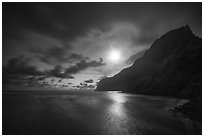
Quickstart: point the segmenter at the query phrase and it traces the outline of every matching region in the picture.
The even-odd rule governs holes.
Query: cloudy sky
[[[202,3],[3,3],[2,11],[3,17],[2,31],[3,41],[2,47],[3,65],[3,88],[75,88],[86,88],[93,89],[99,80],[105,77],[113,76],[119,72],[124,68],[130,66],[138,57],[142,56],[145,50],[148,49],[153,41],[163,34],[172,29],[188,24],[196,35],[201,36],[202,19],[201,15],[202,11]],[[119,57],[115,61],[111,57],[112,51],[117,51]]]

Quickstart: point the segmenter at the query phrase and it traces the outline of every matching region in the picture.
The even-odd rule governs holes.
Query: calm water
[[[86,92],[40,91],[20,91],[10,92],[5,91],[3,94],[3,134],[189,134],[189,125],[186,119],[177,116],[172,112],[168,111],[168,109],[182,102],[185,102],[185,100],[163,97],[158,97],[137,95],[122,93]],[[190,124],[191,133],[194,132]]]

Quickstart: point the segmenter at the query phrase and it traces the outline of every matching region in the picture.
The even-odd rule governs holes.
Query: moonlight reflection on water
[[[111,104],[109,108],[109,112],[117,116],[123,116],[125,115],[125,111],[124,104],[122,104],[126,102],[126,97],[120,94],[110,94],[109,93],[110,99],[114,101],[115,102]]]
[[[27,134],[78,134],[86,134],[84,135],[93,134],[97,135],[113,134],[117,135],[118,134],[185,134],[186,132],[185,126],[181,118],[176,117],[172,117],[166,109],[171,104],[175,104],[179,100],[164,98],[153,98],[150,96],[144,96],[121,93],[79,92],[39,92],[12,92],[9,94],[3,94],[4,98],[3,103],[3,108],[5,108],[2,114],[4,118],[3,121],[3,125],[4,133]]]
[[[127,100],[126,96],[122,95],[124,94],[116,93],[111,93],[107,95],[110,97],[108,98],[113,101],[107,109],[108,109],[107,112],[110,118],[109,125],[110,130],[109,131],[110,134],[128,134],[128,124],[129,122],[127,112],[125,106],[125,104]]]

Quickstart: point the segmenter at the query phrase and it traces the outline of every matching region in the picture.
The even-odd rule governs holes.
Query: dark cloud
[[[62,67],[64,66],[58,65],[53,68],[53,69],[46,72],[49,76],[51,76],[59,78],[75,78],[72,75],[80,72],[87,69],[88,68],[93,67],[97,67],[105,65],[105,63],[104,63],[102,58],[101,57],[99,61],[89,61],[88,59],[86,60],[84,59],[72,66],[67,68]]]
[[[46,74],[51,77],[62,78],[74,78],[74,77],[66,73],[64,68],[60,65],[58,65],[56,66],[51,70],[47,71],[46,70]]]
[[[46,79],[48,77],[46,76],[39,76],[38,79],[40,81],[42,81]]]
[[[19,57],[10,59],[8,62],[9,63],[5,66],[3,66],[3,71],[5,75],[5,73],[14,74],[26,75],[41,76],[37,79],[42,80],[48,77],[67,78],[75,78],[70,74],[75,74],[90,67],[96,67],[106,65],[103,62],[102,58],[98,61],[94,61],[82,60],[74,65],[68,68],[64,68],[64,67],[60,65],[56,65],[53,69],[45,71],[41,71],[37,70],[37,67],[30,65],[29,62],[30,59],[29,59],[22,56]],[[79,56],[76,54],[71,54],[74,56]]]
[[[39,49],[33,48],[35,47],[30,48],[30,52],[35,54],[42,62],[53,65],[54,64],[67,63],[71,63],[84,59],[88,59],[88,57],[85,57],[81,54],[74,53],[70,53],[71,48],[70,46],[66,46],[62,47],[53,46],[48,49]]]
[[[34,3],[7,3],[3,2],[3,26],[22,26],[33,30],[38,31],[47,35],[51,35],[63,39],[69,37],[73,37],[82,33],[89,27],[92,25],[102,24],[100,23],[115,20],[133,20],[141,24],[148,21],[151,23],[164,21],[168,21],[172,20],[168,23],[173,23],[181,17],[188,16],[187,21],[193,23],[193,25],[198,25],[197,23],[200,21],[202,8],[201,3],[182,3],[172,3],[137,3],[139,2],[131,3]],[[172,18],[173,15],[176,18]],[[152,24],[148,26],[153,26]],[[196,20],[194,21],[190,19]]]
[[[58,66],[56,66],[53,70],[45,71],[41,71],[37,69],[38,68],[30,64],[31,60],[30,58],[27,58],[23,56],[18,56],[20,57],[12,58],[11,58],[5,66],[4,65],[2,69],[3,79],[3,84],[23,85],[24,84],[29,85],[31,86],[32,84],[37,86],[37,84],[41,84],[38,82],[45,80],[45,79],[50,77],[65,78],[74,78],[73,76],[69,76],[61,74],[61,71],[62,67]],[[53,81],[54,81],[54,79],[50,80]]]
[[[94,83],[93,79],[87,79],[89,80],[85,80],[85,81],[80,83],[79,85],[75,86],[76,88],[85,89],[94,89],[96,86],[97,85],[92,83]]]
[[[37,67],[33,66],[29,64],[29,59],[22,56],[14,58],[13,58],[8,61],[7,65],[3,67],[3,71],[4,73],[15,74],[19,74],[30,75],[39,76],[43,74],[41,71],[37,70]]]
[[[136,60],[141,57],[143,56],[147,49],[140,51],[135,54],[134,54],[131,56],[126,60],[126,64],[131,64],[135,62],[135,60]]]
[[[51,79],[51,82],[54,82],[55,80],[56,79]]]
[[[97,22],[99,23],[101,21],[103,6],[96,3],[60,3],[5,3],[4,1],[3,6],[4,15],[3,18],[3,26],[6,27],[14,26],[17,27],[21,27],[39,32],[40,33],[61,39],[65,39],[70,38],[82,33],[89,27],[90,23],[93,24]],[[98,12],[93,12],[93,11],[97,11]]]
[[[15,75],[13,74],[7,74],[9,73],[5,74],[4,72],[3,77],[3,89],[8,89],[9,87],[13,88],[11,87],[22,87],[20,88],[24,87],[22,88],[29,87],[27,88],[36,87],[34,88],[38,87],[43,88],[48,86],[49,84],[41,80],[40,80],[35,76],[16,74]]]
[[[59,78],[58,83],[61,83],[62,81],[62,79],[60,79]]]
[[[73,86],[73,87],[81,89],[82,87],[79,85],[75,85],[77,86]]]
[[[93,83],[93,79],[88,79],[90,80],[85,80],[85,83]]]
[[[75,65],[68,68],[67,68],[65,72],[68,74],[75,74],[86,69],[90,67],[96,67],[103,66],[106,64],[104,63],[102,58],[101,57],[99,61],[95,61],[94,59],[94,61],[82,60],[79,62],[75,64]]]
[[[65,47],[53,47],[45,51],[40,52],[42,53],[40,59],[42,61],[49,64],[52,64],[56,62],[62,63],[60,62],[68,62],[67,56],[65,56],[67,52],[67,48]]]
[[[12,58],[9,60],[6,66],[3,66],[3,83],[5,84],[12,83],[16,83],[16,81],[27,83],[29,85],[34,84],[30,81],[35,81],[35,85],[41,81],[45,80],[47,78],[51,77],[66,79],[70,79],[75,78],[71,75],[77,73],[90,67],[96,67],[104,65],[103,60],[101,59],[98,61],[91,61],[83,60],[80,62],[75,64],[75,65],[68,68],[65,68],[60,65],[56,65],[53,69],[44,71],[40,71],[34,66],[29,64],[31,59],[27,58],[23,57],[25,56],[19,56],[21,57]],[[53,82],[54,80],[55,79],[50,80]],[[61,82],[61,79],[60,80],[57,82]]]
[[[95,87],[95,85],[91,84],[83,83],[78,84],[80,85],[72,86],[80,89],[94,89]]]
[[[10,85],[10,84],[18,86],[38,85],[39,84],[38,81],[40,80],[36,79],[42,75],[44,75],[43,72],[39,71],[36,67],[29,64],[30,59],[23,57],[25,56],[19,56],[21,57],[12,58],[10,59],[6,65],[7,66],[3,66],[2,72],[3,76],[3,80],[2,78],[3,84],[6,84],[6,86]]]

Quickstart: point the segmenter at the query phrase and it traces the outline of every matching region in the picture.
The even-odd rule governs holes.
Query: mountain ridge
[[[99,82],[97,86],[96,91],[119,90],[131,93],[152,94],[183,97],[188,98],[192,95],[185,90],[189,88],[191,89],[193,84],[198,88],[200,88],[200,84],[202,81],[202,41],[199,37],[194,35],[188,24],[179,28],[169,31],[154,41],[149,49],[145,52],[143,56],[137,59],[133,64],[133,65],[120,71],[120,72],[112,77],[107,78],[103,79]]]

